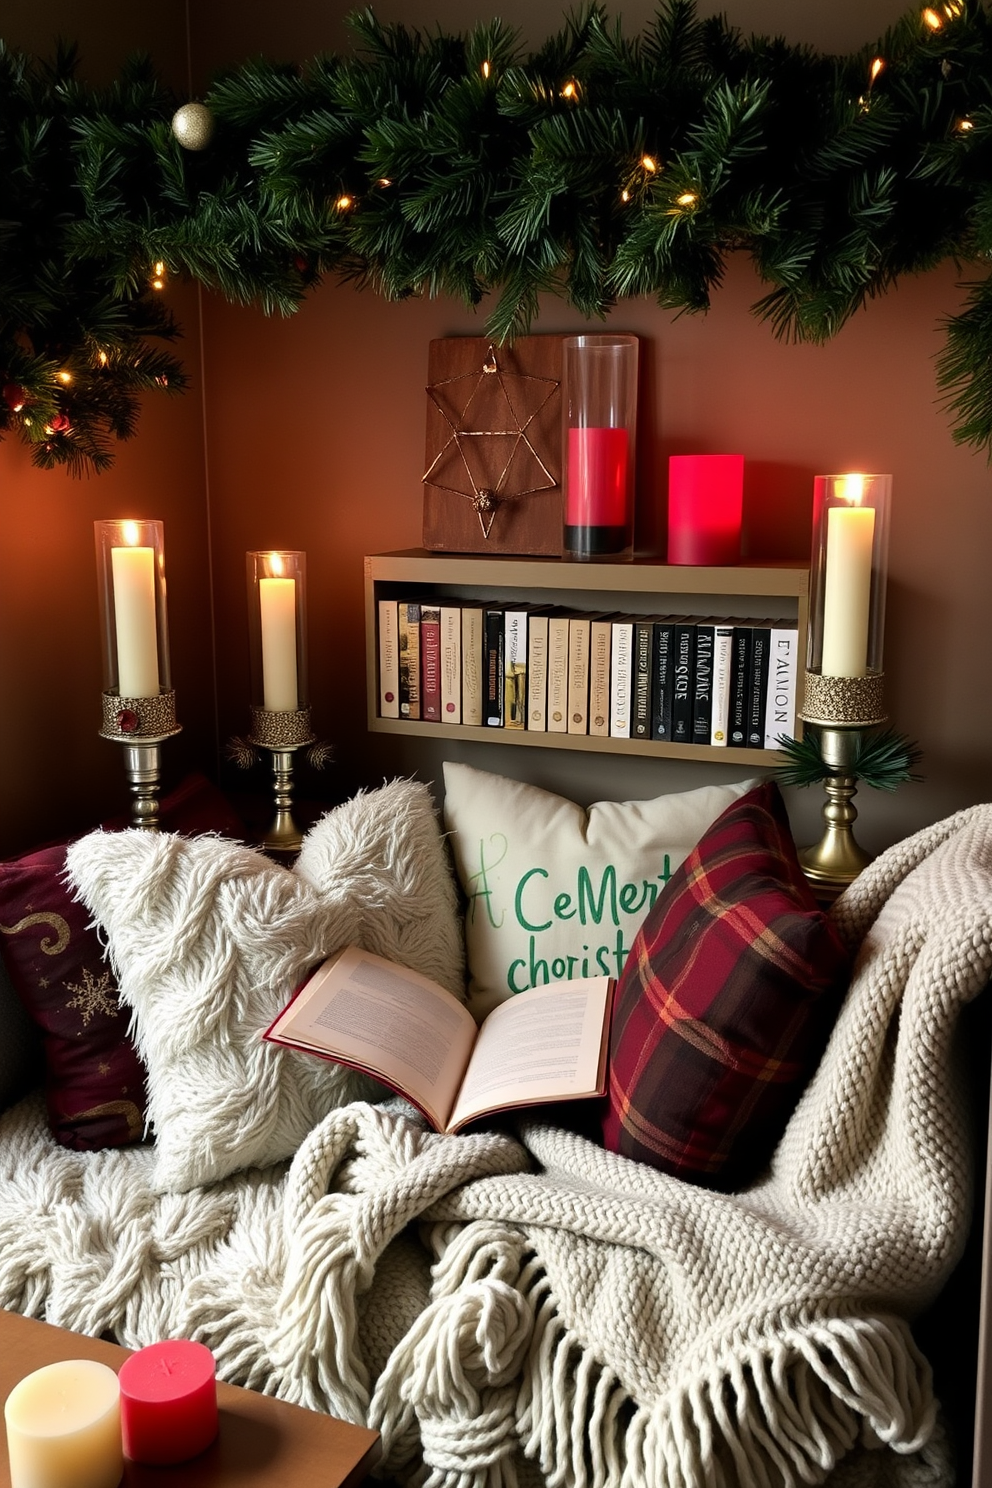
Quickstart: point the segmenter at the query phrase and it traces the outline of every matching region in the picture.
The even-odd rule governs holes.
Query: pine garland
[[[556,293],[593,319],[626,297],[650,295],[672,310],[705,311],[732,252],[748,253],[767,289],[754,308],[778,337],[821,342],[901,277],[950,259],[983,268],[992,250],[992,25],[980,0],[952,0],[909,11],[878,43],[841,58],[769,38],[744,38],[722,18],[698,19],[692,0],[667,0],[646,32],[631,40],[598,6],[583,12],[529,57],[498,19],[460,36],[381,25],[369,10],[352,17],[353,54],[316,58],[304,68],[261,59],[218,77],[206,99],[217,125],[208,148],[185,151],[169,127],[177,103],[143,59],[132,62],[110,90],[84,88],[69,48],[45,64],[0,47],[0,428],[31,443],[37,464],[102,469],[111,459],[112,440],[133,434],[142,391],[185,385],[179,361],[153,343],[179,334],[155,286],[177,273],[239,301],[288,315],[329,272],[392,297],[445,293],[472,304],[493,296],[488,331],[502,342],[530,327],[542,293]],[[992,281],[979,278],[962,313],[950,319],[938,378],[958,440],[992,451]]]
[[[922,777],[915,770],[923,758],[919,744],[892,729],[863,731],[859,733],[850,768],[842,772],[824,761],[821,749],[819,729],[808,724],[801,740],[782,734],[777,741],[779,750],[786,758],[774,768],[776,777],[782,785],[805,787],[820,783],[835,774],[844,773],[874,789],[893,791],[903,784],[920,781]]]

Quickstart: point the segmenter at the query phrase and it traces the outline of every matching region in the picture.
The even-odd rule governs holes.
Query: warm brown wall
[[[112,471],[86,480],[33,468],[27,448],[9,437],[0,448],[0,856],[90,825],[112,813],[128,810],[120,746],[99,738],[101,675],[93,521],[133,515],[164,520],[173,676],[184,733],[164,747],[166,783],[196,763],[213,759],[214,732],[208,531],[203,458],[197,292],[191,287],[169,290],[186,333],[181,352],[193,386],[185,397],[148,397],[137,437],[121,447]],[[58,34],[80,42],[82,75],[97,84],[112,81],[129,52],[150,50],[162,74],[178,88],[186,86],[187,58],[184,5],[166,2],[151,13],[124,0],[82,4],[64,0],[39,5],[23,0],[2,0],[0,34],[8,45],[47,57]]]
[[[992,758],[986,744],[992,721],[985,645],[986,556],[992,549],[992,495],[984,457],[956,447],[936,400],[933,369],[941,319],[960,302],[951,268],[906,283],[857,318],[826,348],[783,346],[747,310],[761,291],[746,262],[734,263],[708,317],[675,318],[645,300],[620,306],[610,323],[641,335],[647,375],[642,409],[641,538],[661,532],[667,454],[691,450],[744,450],[752,553],[759,556],[808,554],[812,479],[817,472],[859,467],[893,472],[895,489],[886,660],[892,721],[925,746],[927,783],[885,796],[863,791],[859,837],[872,850],[991,792]],[[209,300],[205,317],[207,418],[218,597],[221,730],[242,728],[245,687],[242,551],[269,542],[306,547],[310,568],[313,685],[317,724],[336,744],[335,788],[343,791],[403,770],[437,781],[445,755],[565,790],[579,798],[644,796],[741,774],[735,769],[487,745],[411,743],[365,733],[361,600],[363,554],[419,544],[428,341],[435,336],[484,332],[484,318],[447,301],[396,305],[329,283],[288,323]],[[297,4],[289,22],[257,8],[247,15],[231,0],[216,0],[193,16],[193,53],[201,81],[215,65],[259,52],[298,59],[341,44],[340,6]],[[850,49],[881,33],[901,12],[886,0],[847,5],[737,0],[724,8],[743,31],[777,30],[823,48]],[[381,18],[464,28],[497,12],[535,43],[560,24],[564,8],[522,0],[492,8],[482,0],[392,0],[376,7]],[[818,836],[821,795],[795,792],[790,802],[798,836]],[[575,329],[580,319],[558,301],[547,301],[536,331]],[[654,7],[642,2],[621,7],[629,33],[645,25]],[[290,428],[284,415],[291,389],[296,408],[303,388],[308,417]]]
[[[216,589],[219,738],[245,730],[247,697],[243,555],[247,548],[275,544],[305,548],[310,566],[312,671],[316,723],[338,755],[321,788],[331,797],[401,770],[438,780],[442,749],[365,734],[361,589],[363,554],[419,541],[427,347],[432,336],[482,332],[484,319],[448,302],[390,303],[329,283],[287,322],[205,296],[205,418],[201,426],[196,295],[187,291],[180,300],[193,390],[182,401],[150,400],[137,441],[122,449],[114,473],[83,483],[31,471],[20,447],[0,445],[0,538],[6,575],[0,593],[0,676],[7,726],[0,738],[0,853],[121,804],[122,785],[116,747],[95,737],[100,696],[91,520],[133,509],[165,519],[174,674],[185,733],[165,749],[170,770],[194,761],[215,770],[207,541]],[[611,323],[642,335],[646,368],[640,532],[660,532],[667,454],[686,449],[741,449],[747,455],[749,528],[754,555],[807,551],[811,479],[817,471],[857,466],[893,471],[895,485],[887,659],[892,720],[925,745],[927,782],[889,797],[863,793],[860,836],[872,849],[991,792],[990,711],[984,613],[992,506],[985,458],[955,447],[936,400],[932,360],[940,344],[939,321],[958,304],[954,273],[948,268],[903,285],[860,316],[825,349],[782,346],[747,311],[760,289],[744,262],[734,263],[708,317],[675,319],[645,300],[621,306]],[[40,50],[59,32],[80,36],[95,68],[111,69],[141,39],[181,86],[186,53],[180,6],[147,14],[121,4],[5,1],[0,35]],[[214,0],[191,8],[194,77],[258,51],[299,58],[341,45],[343,5],[303,0],[287,12]],[[444,753],[570,791],[580,798],[650,795],[736,774],[731,768],[461,744]],[[900,10],[885,0],[797,6],[785,0],[736,0],[725,8],[744,31],[777,29],[818,46],[848,49],[881,32]],[[565,6],[519,0],[496,7],[479,0],[390,0],[378,13],[422,25],[466,26],[498,11],[535,43],[560,24]],[[537,331],[565,331],[581,323],[562,303],[547,301]],[[820,797],[813,791],[792,801],[800,836],[814,832]],[[627,30],[638,31],[654,8],[642,1],[622,7]]]

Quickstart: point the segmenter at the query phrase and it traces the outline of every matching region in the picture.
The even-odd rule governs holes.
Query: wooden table
[[[220,1434],[206,1453],[173,1467],[143,1466],[126,1460],[122,1483],[129,1488],[216,1488],[220,1485],[307,1485],[320,1484],[322,1488],[356,1488],[379,1459],[381,1448],[378,1433],[247,1390],[218,1383]],[[0,1402],[4,1401],[20,1379],[44,1365],[66,1359],[91,1358],[118,1370],[129,1350],[0,1309]],[[0,1488],[11,1488],[5,1433],[0,1465]]]

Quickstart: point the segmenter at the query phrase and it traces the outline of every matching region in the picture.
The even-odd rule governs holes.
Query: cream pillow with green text
[[[594,803],[588,810],[552,792],[456,763],[444,763],[444,817],[464,898],[469,984],[468,1004],[477,1019],[513,994],[536,985],[583,976],[620,975],[636,932],[667,880],[719,814],[756,784],[753,780],[677,793],[644,801]]]

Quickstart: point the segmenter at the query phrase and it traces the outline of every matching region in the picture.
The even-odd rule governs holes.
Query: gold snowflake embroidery
[[[110,971],[104,972],[98,980],[88,968],[84,968],[82,975],[83,981],[81,986],[73,983],[66,983],[67,989],[76,995],[66,1003],[67,1009],[79,1009],[84,1025],[88,1025],[94,1015],[100,1013],[110,1017],[118,1017],[120,1010],[117,998],[117,988],[111,983]]]

